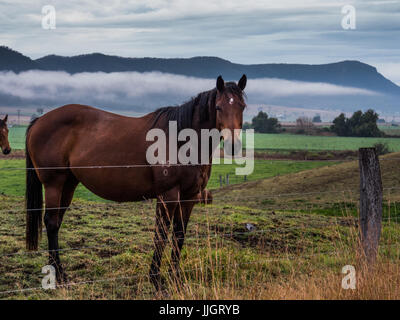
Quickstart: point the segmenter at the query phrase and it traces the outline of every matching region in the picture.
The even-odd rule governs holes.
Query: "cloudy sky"
[[[297,63],[325,63],[348,59],[359,60],[373,65],[388,78],[400,84],[400,1],[378,1],[282,0],[278,1],[244,0],[215,1],[163,0],[91,0],[85,1],[79,0],[59,1],[1,0],[0,5],[0,44],[6,45],[33,58],[37,58],[48,54],[71,55],[95,52],[133,57],[151,56],[156,57],[167,57],[218,56],[235,62],[247,64],[280,62]],[[341,12],[342,6],[351,4],[356,8],[356,30],[344,30],[341,25],[343,16]],[[43,5],[53,5],[56,10],[56,30],[44,30],[41,26]]]

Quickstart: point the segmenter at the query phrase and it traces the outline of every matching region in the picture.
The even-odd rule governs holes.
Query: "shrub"
[[[257,116],[255,116],[252,120],[252,127],[254,128],[255,132],[264,133],[276,133],[280,131],[281,126],[279,123],[277,118],[269,117],[268,116],[265,112],[260,111]]]
[[[379,142],[381,143],[375,143],[373,147],[376,149],[378,155],[383,155],[391,152],[387,143],[383,143]]]
[[[384,136],[384,133],[379,129],[377,125],[378,115],[374,110],[370,109],[364,113],[360,110],[355,112],[354,113],[351,118],[346,118],[344,114],[342,113],[334,119],[333,124],[331,127],[331,131],[336,133],[339,136],[345,136],[368,137],[379,137]]]

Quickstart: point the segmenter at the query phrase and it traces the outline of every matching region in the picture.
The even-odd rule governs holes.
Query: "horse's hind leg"
[[[59,218],[59,225],[61,226],[64,214],[70,205],[76,188],[79,182],[72,174],[70,176],[64,184],[62,194],[60,205]]]
[[[171,264],[173,275],[176,281],[181,281],[181,270],[179,265],[180,261],[181,254],[181,250],[183,246],[187,227],[193,207],[195,204],[197,199],[192,199],[193,201],[189,200],[181,202],[177,207],[174,214],[173,225],[173,232],[172,249],[171,256],[172,264]]]
[[[61,265],[59,255],[58,234],[63,218],[64,214],[71,203],[74,192],[78,182],[71,174],[68,178],[57,184],[45,186],[45,199],[46,207],[44,221],[45,222],[48,240],[49,258],[49,264],[55,268],[58,282],[66,281],[66,275]]]
[[[162,289],[160,270],[161,263],[162,257],[166,244],[171,221],[173,217],[174,212],[177,206],[177,191],[175,197],[168,197],[157,198],[156,215],[156,221],[154,239],[154,243],[155,247],[152,262],[150,269],[150,280],[155,287],[158,292]]]
[[[44,223],[45,223],[48,240],[49,260],[49,264],[53,266],[56,271],[57,281],[60,282],[63,280],[63,271],[62,267],[60,263],[59,255],[58,238],[58,232],[61,224],[59,219],[60,215],[60,206],[62,194],[63,184],[58,184],[56,185],[45,185],[45,210]]]

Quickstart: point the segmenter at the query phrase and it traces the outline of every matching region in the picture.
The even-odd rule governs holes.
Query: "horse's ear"
[[[219,92],[223,92],[225,87],[225,84],[223,79],[221,75],[219,76],[218,76],[216,84],[217,89]]]
[[[8,119],[8,115],[7,114],[3,120],[5,124],[6,123]]]
[[[238,84],[239,88],[243,91],[245,89],[247,81],[247,78],[245,74],[243,74],[243,75],[239,81]]]

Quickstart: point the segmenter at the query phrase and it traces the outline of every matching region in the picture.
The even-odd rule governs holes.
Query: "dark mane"
[[[161,116],[165,117],[166,121],[177,121],[178,131],[183,129],[192,127],[193,117],[194,112],[196,107],[201,109],[200,116],[200,122],[209,120],[208,109],[209,103],[215,103],[216,89],[214,89],[209,91],[203,92],[199,94],[183,104],[179,106],[169,106],[160,108],[155,111],[156,115],[152,127],[155,127]]]
[[[161,116],[164,116],[167,121],[177,121],[178,131],[187,128],[192,128],[193,120],[198,120],[202,122],[208,121],[210,119],[209,110],[210,105],[215,107],[215,100],[217,91],[215,87],[214,89],[200,93],[195,97],[191,98],[190,100],[179,106],[169,106],[160,108],[155,111],[156,115],[152,127],[156,127],[157,124]],[[225,89],[226,91],[238,96],[242,97],[244,94],[240,88],[233,82],[227,82]],[[199,115],[199,119],[193,119],[194,112],[196,108],[200,109]]]

